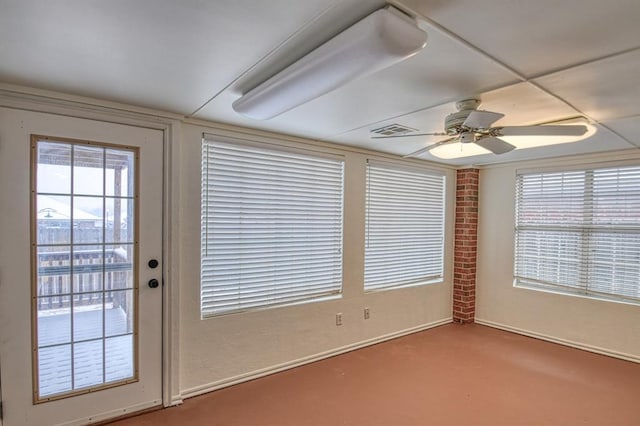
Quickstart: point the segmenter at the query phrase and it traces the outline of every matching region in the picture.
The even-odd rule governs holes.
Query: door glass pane
[[[105,339],[105,359],[106,363],[105,370],[107,381],[115,381],[125,379],[134,376],[134,360],[132,348],[133,348],[133,336],[130,334],[121,336]]]
[[[125,290],[106,293],[105,304],[105,332],[107,336],[115,336],[133,333],[133,290]]]
[[[104,225],[103,221],[104,201],[103,197],[73,196],[73,203],[72,217],[73,227],[73,243],[80,244],[102,243],[104,236]]]
[[[69,194],[71,186],[71,144],[39,142],[38,147],[38,157],[39,171],[37,183],[37,189],[38,193],[60,194]]]
[[[121,150],[106,149],[106,160],[107,166],[105,195],[119,197],[134,197],[134,164],[135,158],[133,152],[119,151]]]
[[[70,296],[41,297],[37,299],[37,313],[38,338],[38,343],[40,347],[46,347],[71,342],[71,309]]]
[[[38,195],[36,199],[37,241],[39,245],[68,244],[71,240],[71,197],[67,196],[60,196]]]
[[[94,293],[86,293],[74,294],[73,310],[74,338],[74,342],[79,342],[103,337],[104,333],[103,328],[103,292],[96,292]]]
[[[88,387],[104,383],[103,372],[104,355],[103,352],[103,339],[73,344],[74,366],[74,386],[76,389]]]
[[[73,255],[73,289],[74,293],[85,293],[103,291],[104,273],[104,245],[75,245]]]
[[[134,244],[120,244],[118,245],[105,245],[105,259],[108,266],[106,270],[105,282],[106,290],[130,289],[134,287],[133,272],[133,264],[132,264]]]
[[[134,239],[132,223],[134,219],[134,199],[116,197],[114,198],[106,198],[105,202],[106,220],[106,242],[125,242],[132,243]]]
[[[42,396],[68,392],[73,389],[71,371],[71,344],[66,345],[49,347],[40,349],[38,353],[39,362],[38,367],[39,376],[40,380],[39,393]]]
[[[95,144],[47,141],[34,141],[35,162],[34,209],[32,216],[36,230],[34,255],[35,277],[33,285],[36,344],[35,369],[37,373],[36,400],[48,400],[89,390],[97,390],[114,382],[136,380],[134,324],[136,291],[135,286],[135,192],[134,169],[136,156],[133,150],[108,148]]]
[[[70,268],[69,263],[71,248],[70,246],[39,246],[37,254],[37,263],[38,267],[37,274],[38,278],[37,283],[37,296],[48,296],[66,294],[70,294],[70,282],[68,273]],[[53,299],[49,298],[38,303],[47,303],[51,304]]]
[[[104,189],[103,185],[104,177],[104,148],[100,147],[75,145],[73,147],[74,166],[73,171],[73,193],[80,195],[96,195],[100,196],[104,195]]]

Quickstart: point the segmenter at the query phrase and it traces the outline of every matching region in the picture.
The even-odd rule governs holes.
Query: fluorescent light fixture
[[[416,54],[426,45],[427,34],[419,28],[414,20],[391,6],[388,6],[369,15],[275,75],[243,95],[232,104],[233,109],[237,112],[254,119],[269,119],[342,86],[351,81],[391,66]]]
[[[584,135],[578,136],[500,136],[501,139],[515,146],[515,150],[534,148],[575,142],[589,138],[596,133],[597,129],[596,127],[583,118],[577,118],[552,123],[555,125],[583,125],[587,127],[587,131]],[[474,143],[453,143],[441,145],[427,152],[434,156],[443,159],[451,159],[491,154],[491,152]]]

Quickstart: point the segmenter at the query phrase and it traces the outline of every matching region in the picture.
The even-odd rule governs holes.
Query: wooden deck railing
[[[73,252],[73,263],[72,265],[70,252],[47,252],[39,253],[37,270],[38,278],[37,288],[38,302],[38,311],[66,308],[70,307],[72,297],[74,307],[93,305],[102,305],[104,296],[104,303],[126,308],[126,292],[114,291],[133,288],[133,269],[131,259],[127,259],[125,252],[121,249],[112,249],[104,251],[104,263],[103,259],[103,250],[99,250],[77,250]]]

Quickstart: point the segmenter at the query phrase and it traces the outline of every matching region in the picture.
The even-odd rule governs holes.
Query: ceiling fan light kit
[[[452,144],[446,144],[440,145],[430,150],[429,153],[434,156],[443,159],[451,159],[490,154],[492,152],[475,143],[463,144],[454,143]],[[421,154],[410,154],[411,157],[416,157]],[[427,152],[427,150],[423,150],[422,153]]]
[[[419,52],[426,45],[427,35],[417,24],[415,20],[390,5],[374,12],[329,40],[291,65],[244,94],[231,105],[236,112],[251,118],[263,120],[272,118],[302,104],[338,88],[351,81],[388,67],[409,58]]]

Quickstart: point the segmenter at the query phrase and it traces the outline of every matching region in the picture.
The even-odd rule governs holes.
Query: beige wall
[[[367,154],[341,149],[336,146],[288,142],[293,146],[327,150],[345,157],[345,202],[344,235],[345,247],[343,296],[339,299],[222,316],[201,320],[199,310],[200,208],[200,177],[201,143],[203,132],[211,133],[215,130],[195,125],[184,125],[180,147],[181,151],[179,203],[181,207],[180,269],[181,307],[180,330],[181,389],[186,397],[276,368],[288,366],[334,353],[360,344],[433,324],[450,321],[452,304],[450,276],[448,272],[444,283],[365,294],[363,290],[365,170]],[[450,192],[453,187],[455,175],[451,170],[446,170]],[[343,326],[337,327],[335,323],[335,313],[343,313]],[[363,307],[370,307],[371,319],[364,321],[363,315]],[[445,270],[450,271],[450,261],[446,261]],[[450,258],[450,241],[446,247]],[[447,226],[451,229],[451,219]]]
[[[345,158],[345,191],[343,296],[337,299],[230,315],[201,320],[199,310],[201,140],[204,132],[273,142],[266,134],[225,126],[207,127],[175,121],[176,129],[171,146],[171,163],[172,217],[179,224],[168,228],[178,229],[166,251],[176,257],[168,263],[180,274],[170,282],[171,294],[178,296],[180,312],[177,318],[173,316],[169,335],[177,345],[180,354],[171,361],[179,371],[179,389],[170,389],[174,401],[241,380],[307,362],[378,341],[451,321],[452,303],[451,289],[452,221],[456,171],[448,167],[440,167],[448,179],[448,201],[445,279],[443,283],[368,293],[363,293],[365,169],[367,158],[383,158],[388,161],[411,162],[390,156],[310,141],[279,140],[275,143],[329,152]],[[0,154],[9,166],[3,169],[2,194],[3,228],[20,230],[10,245],[2,248],[2,264],[11,263],[17,255],[20,259],[21,271],[28,274],[29,235],[24,212],[28,210],[29,141],[23,138],[3,137],[0,141]],[[67,124],[75,119],[53,114],[27,113],[37,123],[44,123],[57,130],[48,132],[59,136],[85,137]],[[28,303],[21,317],[6,321],[18,321],[26,327],[19,335],[22,345],[3,346],[15,357],[28,361],[30,351],[28,329]],[[111,115],[79,107],[78,116],[92,116],[95,128],[115,128],[106,121],[131,121],[126,114]],[[17,290],[28,302],[28,291],[24,293],[24,279],[3,282],[0,290],[4,302],[22,300],[15,297]],[[1,109],[5,132],[22,132],[23,122],[13,116],[25,115],[17,109]],[[76,113],[73,106],[53,104],[42,107],[63,114]],[[27,100],[19,100],[20,108],[39,109],[40,105]],[[335,324],[335,313],[343,313],[343,325],[339,327]],[[363,307],[370,307],[371,317],[364,321]],[[425,162],[413,161],[414,165],[425,166]],[[139,127],[139,133],[152,131]]]
[[[179,271],[179,279],[172,282],[180,296],[180,316],[172,322],[179,335],[179,390],[186,397],[238,381],[451,320],[451,293],[452,215],[455,172],[449,168],[441,168],[448,176],[447,237],[444,283],[370,293],[362,292],[364,253],[364,176],[366,160],[380,154],[310,141],[281,139],[275,143],[325,151],[344,156],[346,165],[345,188],[345,222],[344,295],[339,299],[223,316],[201,320],[199,312],[200,202],[200,151],[203,132],[274,142],[267,134],[223,126],[183,123],[172,144],[172,182],[174,211],[180,230],[172,239],[171,253],[178,253],[173,262]],[[525,163],[489,167],[481,170],[480,185],[477,318],[480,322],[633,359],[640,360],[640,306],[513,288],[513,243],[515,174],[517,169],[612,161],[633,161],[640,164],[640,154],[635,151],[629,153],[590,156],[539,163]],[[28,183],[26,158],[11,156],[12,166],[23,171],[16,175],[5,167],[3,199],[12,201],[2,204],[4,226],[24,225],[24,216],[17,215],[10,207],[16,203],[26,206],[24,188]],[[28,233],[22,233],[1,253],[4,260],[11,261],[14,252],[28,247]],[[64,136],[67,118],[46,114],[47,123],[60,129],[55,133]],[[25,142],[4,137],[0,142],[1,153],[8,154]],[[6,120],[5,130],[17,130],[24,124],[19,120]],[[343,326],[334,325],[337,312],[343,313]],[[364,321],[363,307],[370,307],[371,319]],[[12,292],[6,283],[0,290]],[[100,121],[100,113],[92,113]]]
[[[179,341],[179,393],[190,396],[241,380],[451,320],[451,272],[453,199],[455,172],[444,167],[448,180],[447,233],[444,283],[369,293],[362,292],[364,253],[364,173],[367,159],[378,155],[360,150],[309,141],[280,140],[280,144],[318,149],[344,156],[346,165],[345,188],[345,222],[344,295],[339,299],[230,315],[201,320],[199,312],[200,202],[200,150],[203,131],[274,142],[263,133],[222,126],[183,123],[173,135],[171,187],[174,205],[170,210],[180,229],[172,238],[168,252],[177,254],[171,263],[179,270],[179,278],[170,282],[179,295],[180,315],[170,323]],[[590,156],[546,162],[514,164],[484,168],[480,175],[479,238],[477,288],[477,320],[484,323],[629,358],[640,361],[640,306],[513,288],[513,243],[515,174],[517,169],[630,160],[640,165],[640,152],[628,153]],[[28,273],[27,257],[29,241],[24,212],[28,205],[28,151],[25,140],[7,137],[6,132],[22,132],[23,123],[15,110],[3,109],[3,136],[0,140],[0,154],[5,161],[2,170],[2,225],[5,230],[15,228],[10,245],[4,245],[0,253],[4,265],[15,264],[22,273]],[[27,300],[27,292],[16,298],[19,280],[12,280],[6,267],[0,275],[0,302],[11,303]],[[1,343],[28,368],[29,332],[13,336],[21,343],[9,342],[6,335]],[[56,135],[65,136],[72,118],[49,114],[39,116],[37,123],[45,123]],[[78,106],[78,115],[94,117],[96,128],[115,127],[100,121],[125,122],[129,120],[125,114],[102,117],[102,113]],[[0,319],[7,328],[16,323],[28,325],[28,316],[8,317],[0,310]],[[40,105],[26,100],[24,108],[37,110]],[[335,315],[343,313],[343,326],[335,326]],[[63,114],[75,113],[72,106],[59,106]],[[370,307],[371,319],[364,321],[363,307]],[[30,404],[30,398],[25,395],[24,402]],[[4,356],[3,367],[9,357]]]
[[[543,167],[562,167],[569,164],[595,164],[612,161],[633,161],[640,165],[640,154],[636,151],[622,154],[567,158],[551,162],[525,163],[491,167],[481,170],[480,179],[477,291],[477,306],[476,317],[478,321],[602,352],[640,361],[640,306],[592,299],[513,287],[515,178],[517,169],[533,169]]]

